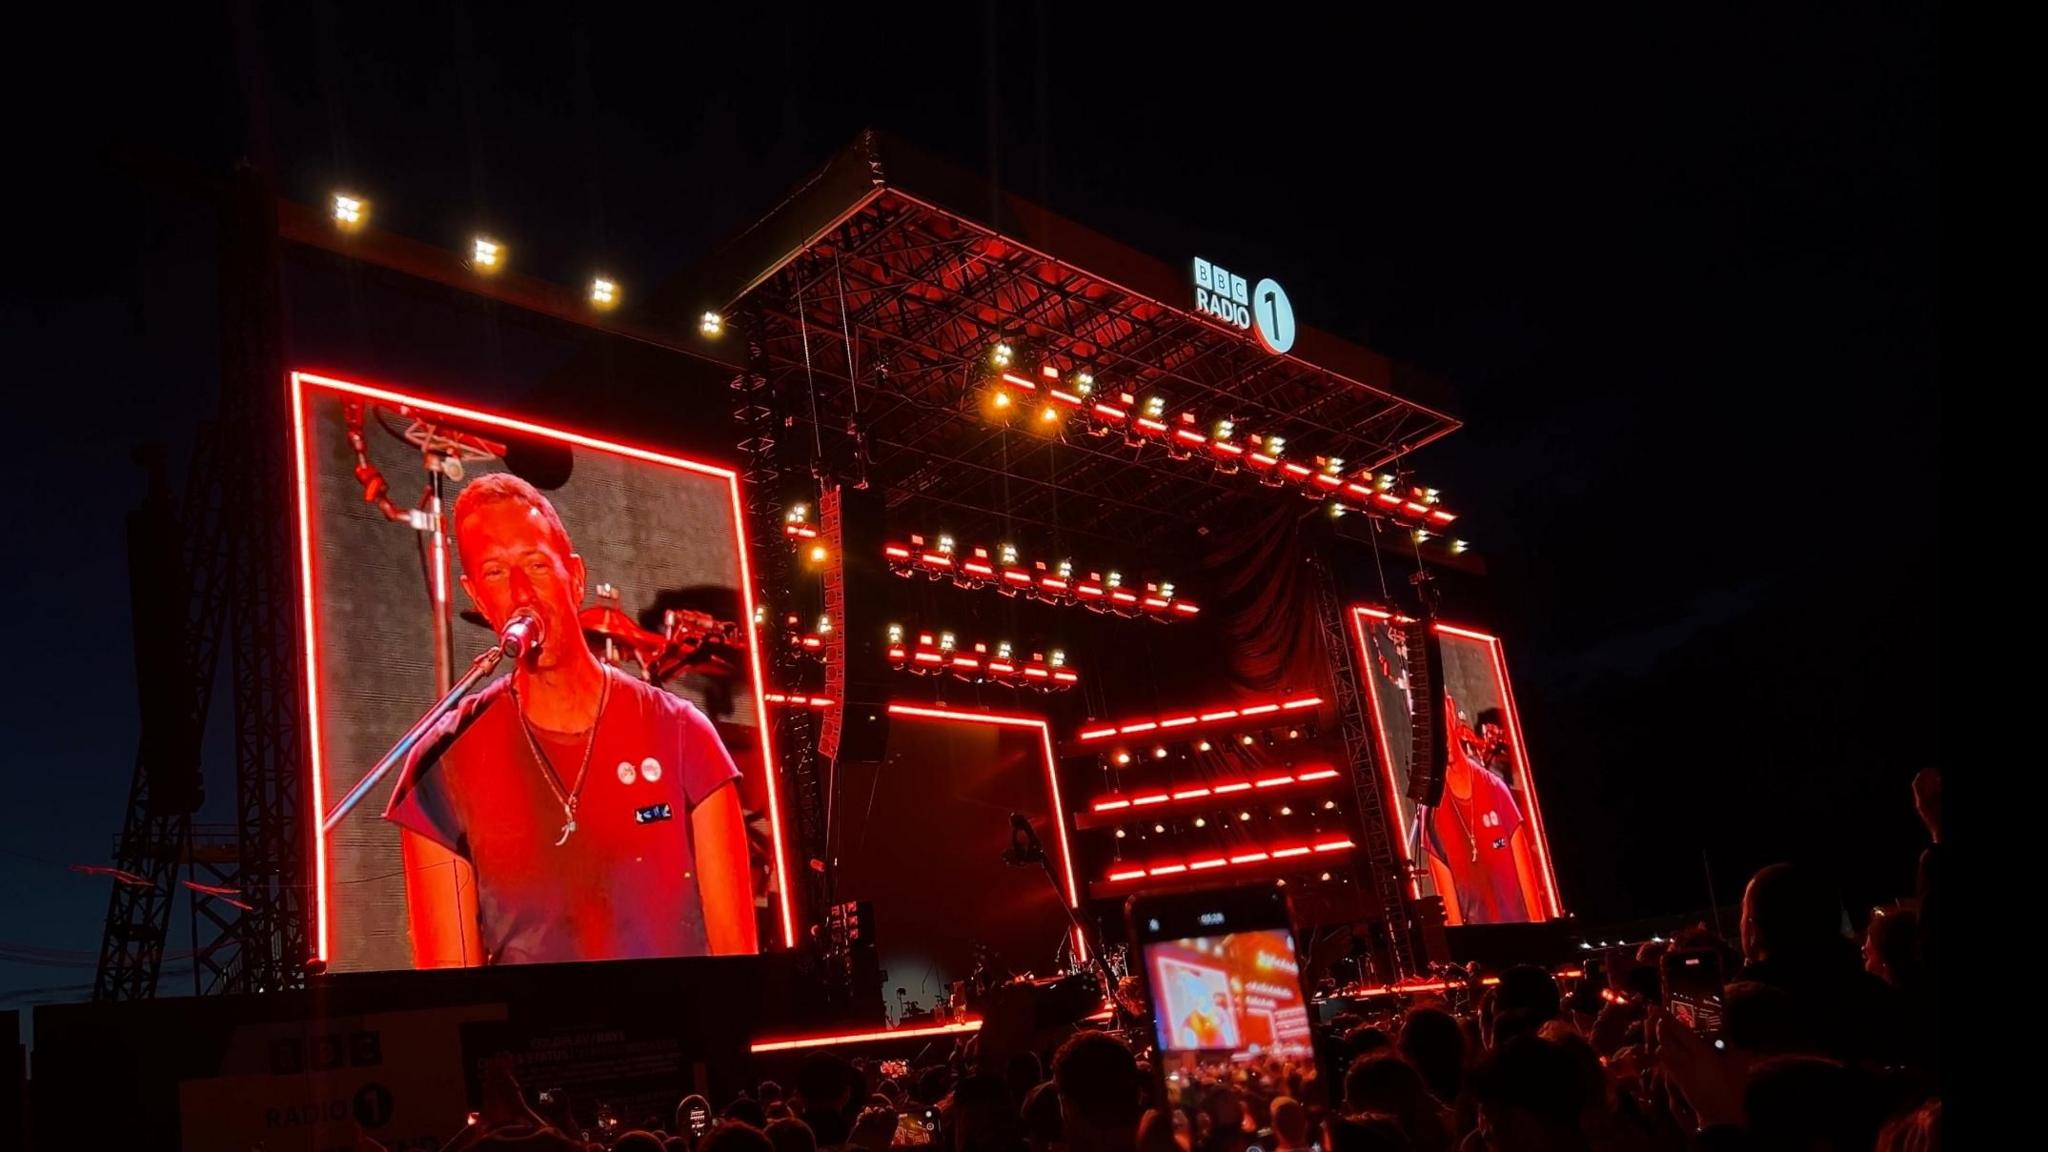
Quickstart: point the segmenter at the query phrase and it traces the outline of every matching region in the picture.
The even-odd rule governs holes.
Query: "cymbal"
[[[662,637],[638,626],[621,610],[609,604],[598,604],[581,609],[578,617],[580,626],[585,633],[596,637],[607,638],[637,649],[658,650],[664,642]]]

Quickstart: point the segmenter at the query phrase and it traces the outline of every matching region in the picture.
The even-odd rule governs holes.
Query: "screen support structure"
[[[1421,973],[1422,966],[1412,949],[1406,863],[1398,848],[1372,750],[1373,737],[1361,695],[1363,683],[1349,634],[1349,618],[1338,585],[1331,540],[1324,539],[1312,553],[1315,614],[1331,679],[1331,699],[1337,709],[1342,742],[1359,815],[1362,852],[1356,858],[1382,907],[1394,980]]]

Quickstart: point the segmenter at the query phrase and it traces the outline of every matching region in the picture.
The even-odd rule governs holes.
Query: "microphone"
[[[544,629],[540,619],[532,610],[522,609],[513,615],[500,631],[499,646],[501,651],[515,660],[519,660],[540,649],[544,641]]]
[[[1003,854],[1003,861],[1013,865],[1034,863],[1044,859],[1043,847],[1029,820],[1022,813],[1012,813],[1010,817],[1011,829],[1011,845]]]

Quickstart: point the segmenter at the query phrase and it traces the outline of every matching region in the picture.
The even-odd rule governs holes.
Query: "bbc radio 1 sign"
[[[1253,331],[1263,346],[1271,353],[1282,354],[1290,350],[1295,340],[1295,322],[1290,303],[1283,289],[1272,279],[1263,279],[1249,286],[1245,278],[1198,256],[1194,261],[1195,299],[1198,310],[1237,329]]]

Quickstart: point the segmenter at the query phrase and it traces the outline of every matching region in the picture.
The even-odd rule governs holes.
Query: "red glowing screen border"
[[[1487,646],[1500,692],[1502,708],[1509,728],[1516,771],[1527,784],[1529,813],[1549,919],[1559,919],[1565,915],[1558,890],[1537,788],[1529,762],[1501,642],[1497,636],[1473,629],[1439,622],[1433,626],[1439,634],[1480,642]],[[1373,655],[1365,633],[1365,620],[1393,620],[1396,614],[1376,607],[1353,605],[1350,609],[1353,637],[1359,662],[1359,688],[1371,708],[1387,811],[1392,815],[1397,849],[1408,872],[1410,897],[1419,896],[1420,889],[1408,851],[1405,828],[1400,817],[1400,787],[1393,774],[1393,759],[1377,691],[1367,672]]]
[[[903,703],[891,703],[887,708],[889,715],[955,722],[1035,729],[1039,737],[1060,861],[1069,907],[1079,907],[1080,897],[1070,852],[1066,815],[1058,777],[1058,761],[1051,735],[1050,722],[1042,716],[967,711]],[[1084,962],[1088,957],[1087,942],[1079,931],[1072,932],[1076,958]]]
[[[744,621],[755,619],[755,593],[738,474],[730,469],[524,420],[304,371],[292,371],[288,381],[292,417],[294,505],[298,538],[309,787],[306,816],[313,840],[316,917],[312,960],[325,963],[329,956],[329,902],[326,840],[319,828],[327,805],[322,743],[318,621],[309,476],[311,472],[305,406],[309,388],[353,396],[380,403],[405,405],[462,420],[725,480],[729,491],[740,567],[739,579]],[[782,814],[781,784],[772,747],[771,722],[764,714],[757,725],[766,782],[783,945],[794,948],[796,935]],[[749,671],[755,696],[765,712],[767,697],[758,644],[749,644]],[[437,573],[436,595],[446,597],[445,567]]]

